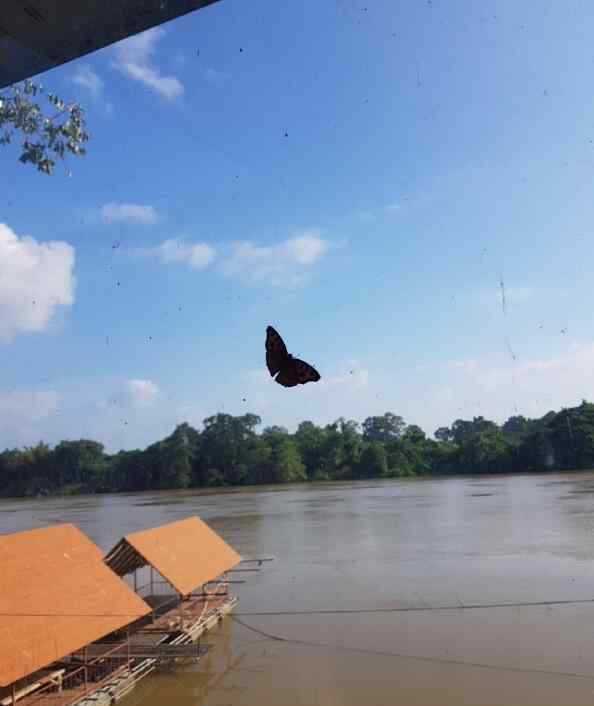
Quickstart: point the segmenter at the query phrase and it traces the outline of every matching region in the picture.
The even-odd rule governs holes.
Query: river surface
[[[245,557],[275,556],[260,572],[235,575],[247,583],[233,586],[240,599],[236,619],[227,620],[207,637],[213,650],[198,664],[148,678],[125,702],[125,706],[460,706],[569,706],[594,703],[594,603],[464,609],[470,605],[594,599],[594,474],[584,473],[340,483],[205,491],[189,491],[0,501],[0,533],[72,521],[107,551],[123,534],[198,514]],[[452,609],[399,612],[387,609],[437,606]]]

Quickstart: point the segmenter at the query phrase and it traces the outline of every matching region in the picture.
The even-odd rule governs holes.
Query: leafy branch
[[[19,160],[25,164],[30,163],[36,166],[38,170],[46,174],[51,174],[58,158],[63,161],[68,154],[81,156],[87,153],[84,144],[89,138],[86,128],[84,110],[77,102],[67,103],[53,93],[46,93],[45,98],[56,112],[50,116],[44,115],[42,108],[37,100],[45,92],[42,86],[26,79],[22,84],[15,84],[0,94],[0,145],[6,145],[15,141],[15,133],[20,133],[21,154]]]

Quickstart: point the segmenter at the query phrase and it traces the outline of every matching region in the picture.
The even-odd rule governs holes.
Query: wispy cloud
[[[397,212],[401,210],[403,205],[399,202],[396,202],[396,201],[389,204],[385,207],[385,210],[389,212]]]
[[[177,77],[168,75],[163,75],[154,63],[153,57],[156,43],[164,36],[165,31],[158,26],[117,43],[114,47],[114,53],[115,57],[112,66],[125,75],[148,86],[162,97],[168,100],[172,100],[181,96],[184,91],[184,87]]]
[[[7,447],[36,444],[40,439],[53,445],[63,439],[90,438],[105,444],[111,453],[123,448],[142,448],[171,433],[177,424],[187,421],[198,428],[211,409],[204,410],[197,405],[191,392],[178,398],[171,390],[163,387],[150,377],[132,375],[127,378],[95,377],[55,381],[44,386],[0,387],[0,413],[3,443]]]
[[[156,257],[165,264],[177,263],[184,264],[192,269],[199,270],[207,268],[214,260],[216,256],[216,252],[215,248],[208,244],[203,242],[193,243],[178,238],[166,240],[154,248],[144,250],[141,254],[151,255]]]
[[[100,215],[104,223],[110,224],[118,222],[130,223],[148,225],[156,223],[158,219],[157,213],[154,207],[149,205],[130,204],[122,203],[112,203],[103,204],[100,208]]]
[[[154,403],[160,392],[157,384],[150,380],[144,379],[131,379],[126,381],[126,390],[128,399],[132,406],[145,406]]]
[[[81,64],[77,66],[72,79],[74,83],[87,89],[94,99],[99,99],[102,95],[104,87],[104,82],[94,70],[87,64]]]
[[[416,410],[416,414],[422,423],[427,414],[440,418],[440,424],[449,423],[456,417],[480,414],[500,422],[516,412],[528,416],[540,416],[551,409],[558,409],[564,406],[578,404],[583,397],[594,400],[594,342],[571,342],[562,352],[546,357],[511,360],[502,352],[496,359],[492,357],[468,358],[446,361],[417,368],[428,390],[441,390],[446,383],[450,393],[447,399],[433,397],[431,411]]]
[[[275,245],[260,245],[251,241],[239,241],[232,244],[231,251],[220,264],[219,269],[222,274],[228,277],[237,278],[246,283],[264,283],[281,287],[293,287],[302,284],[305,280],[308,270],[325,255],[330,246],[330,242],[322,238],[318,230],[305,230]]]
[[[104,82],[98,74],[87,64],[79,64],[76,68],[72,78],[73,83],[82,87],[90,93],[92,99],[97,103],[100,103],[103,109],[106,114],[111,114],[113,110],[111,102],[106,99],[104,95]]]
[[[59,241],[39,242],[29,236],[19,236],[5,224],[0,223],[0,342],[11,342],[19,332],[38,332],[46,330],[59,307],[69,306],[73,303],[75,283],[74,272],[75,250],[69,243]]]
[[[164,264],[181,264],[195,270],[203,270],[211,266],[218,259],[218,264],[214,271],[228,278],[235,278],[246,284],[262,283],[277,287],[294,287],[304,283],[309,271],[326,253],[331,246],[330,242],[320,237],[318,230],[306,230],[275,245],[264,245],[251,241],[236,241],[227,246],[216,247],[206,242],[196,242],[183,238],[170,238],[153,247],[145,248],[133,248],[128,251],[130,255],[156,258]]]
[[[536,358],[520,361],[512,368],[520,390],[527,382],[541,390],[559,390],[552,379],[545,382],[546,378],[551,375],[560,376],[566,385],[576,386],[576,390],[581,385],[583,394],[594,395],[594,343],[584,343],[572,342],[566,350],[558,355],[545,358]],[[453,365],[464,371],[487,390],[493,390],[510,379],[510,367],[488,365],[476,360],[454,361]]]

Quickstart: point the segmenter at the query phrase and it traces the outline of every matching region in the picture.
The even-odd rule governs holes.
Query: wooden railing
[[[72,697],[79,699],[98,688],[106,680],[125,673],[130,669],[132,659],[129,652],[127,643],[123,643],[100,655],[63,676],[62,680],[50,682],[25,698],[27,706],[43,701],[54,699],[63,699],[68,692],[75,690]]]

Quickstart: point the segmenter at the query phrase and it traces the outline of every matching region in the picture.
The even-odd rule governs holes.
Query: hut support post
[[[127,662],[128,672],[131,673],[131,654],[130,633],[130,628],[127,628]]]
[[[88,686],[88,677],[87,656],[87,646],[85,646],[83,651],[84,673],[84,689],[86,693]]]
[[[135,569],[133,574],[134,584],[134,588],[135,594],[137,591],[138,584],[137,577],[137,570]]]
[[[12,706],[15,706],[16,702],[16,682],[13,682],[12,687]]]
[[[152,564],[150,567],[150,596],[154,595],[154,570]]]

